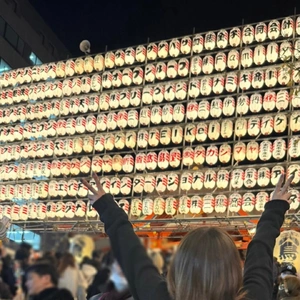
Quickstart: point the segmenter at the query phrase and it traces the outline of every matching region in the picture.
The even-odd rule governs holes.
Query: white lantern
[[[169,52],[169,46],[168,42],[164,41],[161,41],[158,45],[158,57],[163,59],[167,57]]]
[[[238,213],[241,208],[242,200],[242,196],[240,194],[236,193],[232,194],[231,194],[229,198],[229,211],[233,213]]]
[[[128,177],[123,177],[122,176],[121,181],[120,191],[122,195],[129,195],[131,192],[132,184],[132,180]]]
[[[136,48],[135,55],[135,59],[139,62],[144,62],[146,58],[146,47],[142,45],[140,45]]]
[[[217,47],[221,49],[226,48],[228,45],[228,33],[225,29],[221,29],[217,34]]]
[[[279,21],[277,20],[273,20],[269,22],[268,27],[268,35],[269,39],[273,40],[278,38],[280,34],[280,28],[281,26]]]
[[[216,212],[219,213],[225,213],[228,205],[228,200],[226,196],[224,195],[217,195],[215,199],[215,207],[214,207]]]
[[[236,47],[240,45],[241,39],[241,30],[237,27],[235,27],[231,29],[229,33],[229,43],[232,47]]]
[[[254,40],[255,30],[253,26],[251,25],[247,25],[243,28],[242,35],[242,39],[243,43],[247,45],[252,43]]]
[[[170,191],[174,192],[178,189],[179,185],[179,176],[175,173],[169,173],[167,177],[167,184],[166,186],[168,191]],[[161,176],[157,177],[156,185],[157,187],[157,191],[165,191],[165,176],[164,174],[162,180],[160,181]],[[160,186],[161,185],[163,186]]]
[[[217,179],[217,175],[215,171],[213,170],[207,170],[204,175],[204,188],[207,189],[214,189],[216,184]]]
[[[265,40],[267,36],[267,25],[265,23],[261,22],[262,23],[258,23],[255,27],[255,39],[257,42],[261,42],[265,41]]]

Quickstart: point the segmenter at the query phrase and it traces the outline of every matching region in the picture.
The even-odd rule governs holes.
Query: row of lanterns
[[[212,94],[218,95],[225,92],[234,93],[239,88],[243,91],[247,91],[253,89],[261,89],[266,86],[268,88],[276,87],[278,85],[285,86],[293,80],[296,84],[300,82],[300,76],[296,66],[291,73],[288,66],[282,66],[279,70],[275,67],[264,69],[258,69],[251,71],[247,70],[232,72],[217,75],[194,78],[189,81],[179,81],[169,82],[165,84],[159,84],[155,86],[145,86],[142,92],[140,89],[126,90],[118,90],[111,93],[101,93],[99,98],[95,95],[91,96],[92,101],[91,105],[94,110],[99,102],[100,109],[105,110],[111,108],[115,109],[121,107],[138,106],[142,103],[149,104],[153,102],[159,103],[163,101],[184,100],[188,96],[191,98],[196,98],[200,96],[208,96]],[[22,87],[18,87],[14,90],[3,90],[1,94],[1,104],[3,105],[24,102],[32,102],[47,99],[74,96],[91,92],[92,85],[88,84],[83,85],[80,77],[73,80],[69,79],[63,82],[43,83],[38,86]],[[71,107],[62,108],[62,113],[67,114],[69,110],[75,109],[75,113],[81,110],[88,110],[89,104],[84,107],[78,108],[79,104],[89,101],[89,97],[83,98],[74,98],[76,103]],[[112,77],[107,86],[111,87]],[[47,85],[49,89],[45,91]],[[82,89],[84,85],[87,89]],[[51,89],[55,86],[55,90]]]
[[[169,114],[174,113],[174,108],[179,107],[166,104],[162,107],[159,105],[164,101],[171,102],[175,100],[181,100],[186,99],[178,96],[183,91],[187,92],[187,87],[185,82],[180,82],[176,85],[170,85],[166,86],[160,85],[153,87],[145,87],[142,91],[134,88],[131,92],[126,90],[120,92],[104,93],[100,96],[95,96],[79,98],[75,97],[68,99],[39,102],[32,104],[12,106],[0,109],[0,124],[10,124],[16,122],[20,122],[61,117],[66,117],[70,115],[83,114],[90,112],[95,112],[119,109],[125,109],[130,106],[139,107],[142,105],[148,105],[141,108],[140,114],[149,119],[149,123],[151,117],[156,118],[160,116],[167,119]],[[294,91],[291,96],[288,90],[282,89],[278,91],[270,90],[263,93],[241,94],[236,99],[231,96],[201,100],[195,100],[191,99],[187,102],[186,107],[187,115],[192,114],[187,118],[194,121],[197,117],[192,117],[196,111],[196,115],[201,119],[206,119],[211,115],[212,117],[229,116],[233,116],[235,112],[239,115],[244,115],[249,112],[254,113],[265,111],[284,110],[288,108],[290,101],[294,108],[300,108],[300,96]],[[198,80],[192,80],[189,84],[188,93],[190,98],[197,98],[200,94],[200,88],[201,82]],[[128,119],[128,115],[130,115],[130,110],[120,110],[118,111],[111,111],[107,118],[115,120],[115,117],[108,118],[110,115],[119,117],[121,115]],[[141,125],[148,125],[147,120],[141,121]],[[155,124],[154,118],[151,122]],[[117,126],[123,128],[127,126]]]
[[[180,55],[187,55],[191,53],[200,53],[204,50],[210,51],[216,48],[223,49],[229,46],[234,47],[240,46],[241,42],[247,45],[257,42],[259,43],[263,42],[268,38],[275,41],[280,35],[285,38],[292,38],[295,29],[296,34],[300,35],[300,17],[297,18],[295,23],[293,18],[288,17],[283,19],[281,25],[278,20],[274,20],[266,24],[262,22],[255,26],[249,25],[244,26],[242,30],[238,27],[232,28],[229,32],[223,29],[216,33],[212,31],[206,33],[205,35],[197,34],[192,37],[188,36],[178,39],[173,39],[169,42],[165,41],[158,43],[151,43],[145,46],[141,45],[135,48],[130,47],[124,50],[121,49],[114,52],[110,51],[103,55],[101,54],[95,56],[94,58],[89,56],[84,58],[62,62],[47,64],[30,68],[14,70],[1,77],[2,85],[11,85],[27,83],[34,81],[46,80],[50,78],[74,76],[76,74],[90,73],[94,71],[102,71],[107,68],[121,67],[125,65],[131,65],[135,63],[141,63],[152,60],[178,57]]]
[[[221,194],[217,195],[207,194],[203,196],[183,196],[178,199],[172,197],[164,198],[158,197],[154,199],[150,198],[146,198],[142,200],[137,198],[132,199],[131,203],[125,199],[119,200],[118,204],[125,212],[133,217],[149,216],[154,214],[160,216],[165,214],[173,216],[176,214],[182,214],[219,213],[224,213],[228,210],[232,213],[236,213],[242,210],[246,212],[251,212],[253,211],[262,212],[266,203],[268,202],[271,196],[266,192],[260,192],[256,194],[250,192],[243,194],[237,193],[233,193],[229,196]],[[16,204],[10,205],[0,205],[0,217],[6,216],[10,218],[14,221],[22,220],[23,221],[30,219],[40,219],[40,220],[56,218],[62,218],[87,217],[94,218],[98,216],[97,212],[89,205],[88,207],[84,201],[80,200],[76,202],[64,202],[60,201],[56,202],[51,201],[46,203],[41,202],[37,203],[33,202],[21,205]],[[290,209],[295,210],[299,207],[300,195],[298,190],[291,190],[291,204]]]
[[[292,158],[298,158],[300,154],[300,146],[299,137],[293,137],[287,145],[285,139],[277,139],[272,142],[267,140],[260,142],[253,141],[246,143],[242,142],[238,142],[233,146],[229,144],[224,144],[220,146],[211,145],[209,146],[186,147],[182,152],[178,149],[156,151],[140,152],[134,156],[130,154],[124,154],[110,155],[106,154],[102,156],[96,155],[92,157],[84,156],[80,158],[66,159],[47,161],[35,161],[24,163],[4,164],[0,166],[0,176],[1,180],[13,180],[20,179],[56,176],[66,176],[70,175],[75,176],[82,173],[87,175],[91,171],[107,173],[118,172],[131,173],[135,171],[153,171],[158,169],[163,170],[170,168],[178,168],[182,165],[186,167],[207,164],[212,166],[218,163],[227,164],[232,160],[239,162],[246,160],[253,162],[259,160],[265,162],[273,159],[277,160],[281,160],[285,158],[287,154]],[[27,153],[27,158],[31,158],[35,154],[31,153]],[[24,156],[22,152],[19,158]]]
[[[174,172],[165,173],[161,173],[157,175],[147,174],[138,174],[133,177],[102,177],[101,182],[105,191],[114,195],[131,195],[132,193],[151,193],[156,192],[160,193],[169,192],[178,192],[179,187],[181,191],[188,191],[192,190],[196,191],[218,189],[228,189],[230,185],[232,189],[252,189],[256,187],[266,187],[270,185],[276,185],[280,175],[285,171],[284,167],[278,165],[272,168],[265,167],[257,168],[252,167],[244,169],[237,168],[232,170],[223,169],[219,170],[209,169],[205,171],[185,171],[180,175]],[[49,183],[45,182],[35,182],[30,184],[2,185],[0,201],[13,200],[30,200],[44,199],[48,197],[86,197],[88,193],[87,189],[76,179],[72,179],[68,181],[64,179],[52,180]],[[48,174],[57,175],[55,171],[67,174],[69,172],[66,161],[55,161],[50,164]],[[292,184],[299,184],[300,180],[300,168],[299,164],[292,164],[287,167],[286,171],[288,175],[295,174]],[[57,167],[61,162],[62,168],[57,170]],[[91,184],[96,185],[92,180]]]

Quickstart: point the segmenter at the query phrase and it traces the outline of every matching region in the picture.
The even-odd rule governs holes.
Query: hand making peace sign
[[[106,194],[106,193],[103,188],[100,182],[100,180],[96,173],[94,172],[93,171],[92,176],[95,181],[96,187],[97,185],[97,190],[89,183],[84,179],[81,180],[82,183],[93,193],[92,195],[88,195],[89,201],[90,199],[91,204],[95,204],[93,203],[102,197],[102,196]]]
[[[285,184],[283,185],[284,180],[285,176],[286,175],[282,174],[278,182],[272,195],[271,200],[281,200],[288,201],[289,203],[289,199],[291,195],[291,193],[287,191],[289,187],[294,178],[294,175],[291,176],[287,179]]]

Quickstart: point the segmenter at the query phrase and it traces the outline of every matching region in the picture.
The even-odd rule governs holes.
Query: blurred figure
[[[92,283],[94,279],[94,278],[98,271],[97,268],[97,264],[94,260],[87,257],[84,257],[81,264],[81,270],[84,277],[86,281],[87,286],[89,287]]]
[[[161,275],[163,275],[164,269],[164,260],[161,254],[161,253],[156,250],[157,251],[154,251],[150,252],[150,257],[152,260],[154,265],[158,270]]]
[[[279,286],[278,295],[277,299],[280,300],[299,300],[300,298],[300,280],[296,276],[290,275],[286,275],[283,279],[282,283]]]
[[[64,288],[70,291],[74,298],[76,298],[79,300],[86,299],[86,290],[87,286],[84,278],[76,263],[74,256],[70,253],[65,253],[61,258],[58,267],[59,278],[58,285],[59,288]]]
[[[17,289],[16,280],[14,272],[14,263],[11,257],[5,253],[5,249],[3,248],[1,248],[0,254],[2,263],[2,267],[1,274],[0,272],[3,282],[5,283],[9,286],[11,294],[14,296],[16,293]]]
[[[0,299],[12,299],[13,296],[8,285],[4,282],[3,281],[2,277],[0,277]],[[0,273],[1,275],[3,265],[2,261],[0,259]]]
[[[72,295],[68,290],[64,289],[57,289],[58,279],[58,274],[54,266],[53,266],[48,263],[44,263],[40,262],[29,267],[26,272],[26,284],[28,291],[28,295],[30,296],[30,300],[72,300],[74,299]]]
[[[103,293],[94,296],[89,300],[133,300],[133,298],[130,293],[128,283],[119,265],[116,260],[115,260],[112,265],[108,285],[107,283],[106,291]]]

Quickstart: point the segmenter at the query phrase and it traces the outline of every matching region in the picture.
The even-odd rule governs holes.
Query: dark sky
[[[147,42],[148,37],[152,41],[190,34],[196,29],[196,32],[201,32],[240,25],[243,19],[245,23],[255,22],[292,15],[298,1],[298,13],[300,13],[300,0],[287,0],[283,1],[275,0],[246,1],[240,0],[224,1],[214,0],[188,0],[182,1],[176,0],[75,0],[29,0],[48,24],[74,55],[81,55],[78,46],[81,40],[88,39],[91,43],[93,53],[104,51],[107,44],[109,50]]]

